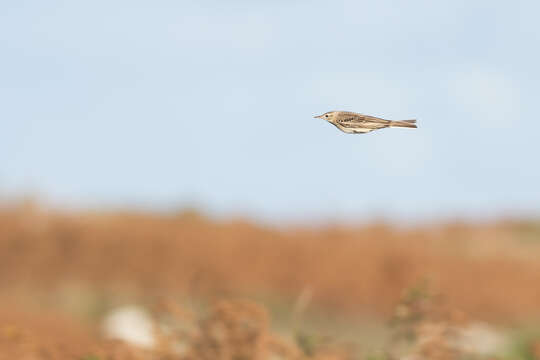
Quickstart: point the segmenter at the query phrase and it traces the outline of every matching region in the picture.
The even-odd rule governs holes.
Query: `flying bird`
[[[365,133],[384,128],[392,127],[417,128],[416,124],[416,120],[404,120],[396,121],[388,120],[376,117],[352,112],[340,111],[333,111],[314,117],[325,120],[337,127],[340,130],[346,133],[352,134]]]

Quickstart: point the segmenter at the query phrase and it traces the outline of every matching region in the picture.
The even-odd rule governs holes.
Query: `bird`
[[[411,120],[402,120],[396,121],[388,120],[376,117],[353,112],[343,111],[330,111],[318,116],[313,117],[325,120],[332,124],[342,131],[349,134],[364,134],[376,130],[390,127],[417,128],[415,119]]]

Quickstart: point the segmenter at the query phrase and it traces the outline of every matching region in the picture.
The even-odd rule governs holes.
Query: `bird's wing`
[[[370,128],[372,127],[377,128],[389,125],[390,121],[371,116],[358,114],[347,114],[337,120],[337,122],[344,127],[349,127],[353,128],[358,127],[366,127]]]

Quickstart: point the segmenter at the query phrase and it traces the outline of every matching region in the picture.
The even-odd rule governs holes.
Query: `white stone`
[[[458,338],[458,344],[459,348],[470,353],[481,355],[489,355],[494,353],[502,347],[504,346],[505,340],[504,336],[503,336],[493,328],[486,324],[482,323],[472,323],[460,330],[460,335]]]
[[[111,311],[105,318],[103,324],[103,329],[106,337],[113,339],[118,339],[139,347],[150,348],[154,347],[156,341],[154,335],[152,319],[146,311],[139,307],[133,305],[120,307]]]

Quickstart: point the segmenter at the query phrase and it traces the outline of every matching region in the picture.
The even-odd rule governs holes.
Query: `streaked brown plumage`
[[[315,117],[326,120],[337,127],[337,128],[346,133],[366,133],[383,128],[392,127],[417,128],[416,124],[416,120],[403,120],[397,121],[387,120],[367,115],[352,112],[340,111],[332,111]]]

